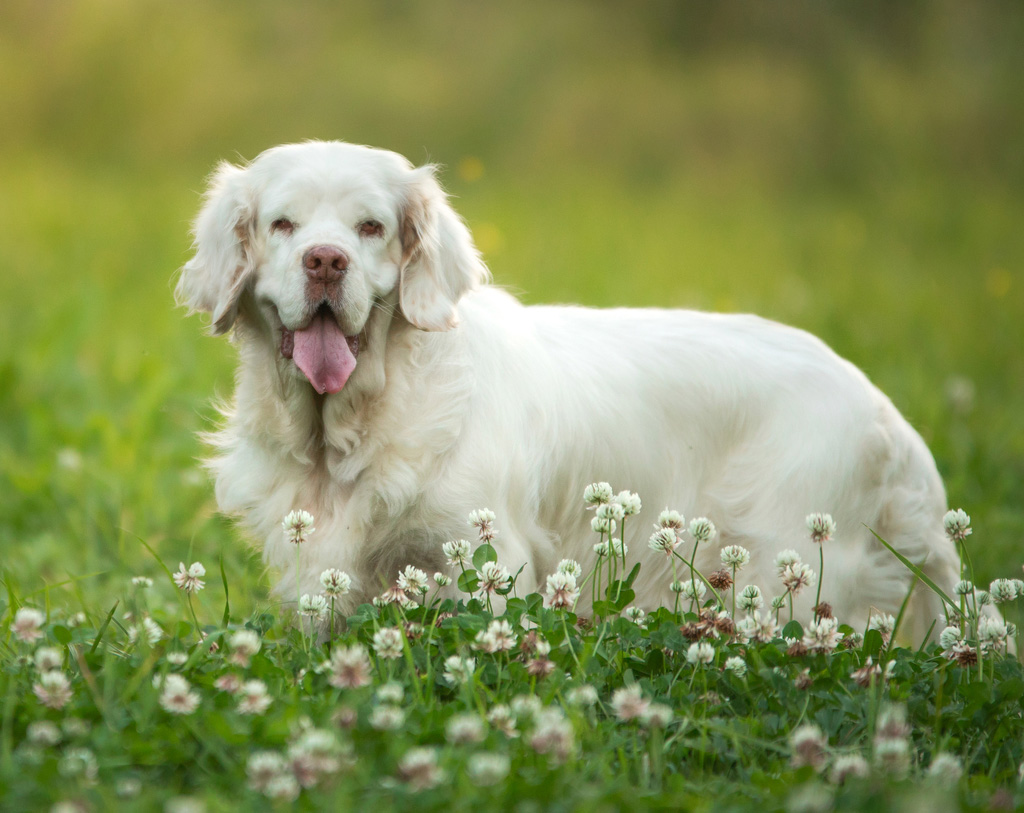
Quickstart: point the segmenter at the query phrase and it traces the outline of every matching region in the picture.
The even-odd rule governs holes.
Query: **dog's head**
[[[416,168],[396,153],[337,142],[313,142],[272,148],[245,167],[224,163],[217,168],[194,226],[195,255],[182,269],[176,292],[180,304],[212,314],[212,333],[227,332],[241,315],[277,344],[285,371],[306,379],[320,393],[340,392],[354,371],[374,314],[390,314],[397,304],[404,319],[421,330],[446,331],[457,325],[457,303],[463,294],[486,279],[487,273],[463,221],[452,211],[430,165]]]

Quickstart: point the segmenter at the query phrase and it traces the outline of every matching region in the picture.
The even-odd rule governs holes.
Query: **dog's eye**
[[[361,237],[367,238],[384,236],[384,226],[378,221],[370,219],[363,222],[358,226],[358,231]]]
[[[286,234],[290,234],[294,231],[295,225],[293,222],[286,218],[278,218],[272,222],[270,228],[272,232],[280,232]]]

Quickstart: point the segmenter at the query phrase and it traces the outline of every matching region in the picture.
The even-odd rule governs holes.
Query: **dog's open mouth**
[[[284,358],[292,359],[319,394],[336,393],[344,387],[356,366],[360,343],[360,336],[345,336],[330,307],[325,302],[316,312],[307,326],[293,331],[282,326],[280,352]]]

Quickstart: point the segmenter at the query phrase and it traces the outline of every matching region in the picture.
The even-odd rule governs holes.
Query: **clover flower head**
[[[755,610],[735,625],[739,634],[748,640],[763,643],[767,643],[775,639],[778,633],[778,625],[771,613],[762,614],[759,610]]]
[[[452,580],[451,577],[441,571],[433,573],[433,578],[438,587],[444,587],[450,585]]]
[[[53,670],[40,675],[38,680],[33,686],[33,692],[41,704],[55,710],[60,710],[69,702],[72,696],[71,683],[63,672]]]
[[[817,575],[806,563],[800,562],[796,562],[786,566],[781,573],[781,579],[783,584],[792,595],[796,596],[805,588],[809,587],[815,584],[817,579]]]
[[[663,527],[658,529],[650,536],[648,544],[651,549],[665,554],[670,557],[679,544],[679,540],[675,531],[670,528]]]
[[[445,727],[446,737],[448,742],[455,745],[476,743],[481,741],[484,737],[485,733],[484,723],[478,715],[470,713],[455,714],[448,720]]]
[[[569,574],[578,580],[583,574],[582,566],[575,559],[562,559],[556,568],[557,572]]]
[[[491,593],[508,588],[511,582],[511,575],[505,567],[500,565],[495,562],[485,562],[478,572],[480,589],[487,593]]]
[[[345,595],[351,590],[352,580],[350,576],[346,572],[333,568],[322,571],[320,578],[320,582],[322,586],[324,595],[330,598],[337,598]]]
[[[939,752],[934,756],[926,774],[928,778],[942,784],[955,785],[960,779],[964,770],[963,766],[959,758],[952,754],[945,752]]]
[[[609,556],[610,552],[610,546],[608,542],[601,542],[594,545],[593,548],[595,555],[600,559]]]
[[[786,568],[802,561],[801,557],[795,550],[789,549],[785,549],[777,554],[774,561],[778,574],[782,576]]]
[[[939,641],[940,645],[948,654],[956,643],[963,640],[963,634],[959,627],[955,626],[948,626],[942,630],[939,636]]]
[[[329,611],[329,605],[326,599],[323,595],[319,594],[313,595],[305,594],[300,597],[298,610],[299,614],[303,616],[318,620],[325,618]]]
[[[188,715],[193,713],[199,705],[200,701],[199,695],[193,691],[188,681],[181,675],[170,673],[164,678],[162,684],[162,690],[159,700],[160,705],[169,713],[180,715]]]
[[[744,658],[737,656],[729,657],[725,662],[724,667],[725,670],[734,674],[737,678],[741,678],[745,677],[748,668]]]
[[[624,518],[625,514],[622,506],[616,502],[600,504],[595,511],[595,519],[600,519],[610,521],[612,525]]]
[[[869,621],[868,628],[876,630],[881,634],[883,643],[888,644],[894,632],[896,620],[894,616],[890,614],[871,614]]]
[[[681,533],[685,528],[685,519],[683,515],[676,511],[667,508],[659,514],[658,523],[654,528],[665,528],[670,529],[677,533]]]
[[[157,622],[147,615],[141,619],[139,624],[129,626],[127,630],[129,642],[134,645],[140,640],[144,640],[151,646],[155,646],[163,637],[163,630]]]
[[[691,644],[686,653],[686,661],[692,665],[706,665],[713,662],[715,655],[715,650],[713,646],[706,642],[697,642]]]
[[[17,611],[10,627],[15,636],[20,640],[27,643],[33,643],[44,635],[41,629],[46,619],[45,614],[37,609],[29,607],[21,607]]]
[[[205,582],[202,581],[202,577],[206,574],[205,568],[200,562],[194,562],[186,569],[184,563],[180,562],[178,571],[173,574],[173,579],[178,588],[189,594],[197,592],[205,587]]]
[[[969,515],[961,509],[949,510],[944,516],[943,521],[944,529],[948,537],[953,541],[963,541],[973,532],[970,526],[971,520]]]
[[[338,646],[331,651],[330,666],[331,674],[328,681],[331,685],[340,688],[356,689],[371,684],[371,667],[367,651],[362,644],[356,643],[350,646]]]
[[[468,517],[468,521],[469,525],[477,529],[479,538],[483,542],[489,542],[497,535],[497,531],[494,529],[493,524],[496,518],[494,512],[485,508],[472,511]]]
[[[551,758],[559,762],[564,762],[572,752],[574,747],[574,734],[572,725],[557,707],[549,707],[542,710],[534,716],[534,728],[528,740],[529,744],[536,752],[546,754]]]
[[[883,772],[894,775],[903,775],[910,767],[910,753],[908,740],[901,738],[879,740],[875,743],[874,750],[875,765]]]
[[[487,721],[495,730],[499,731],[507,737],[512,738],[517,737],[515,713],[505,704],[496,704],[487,712]]]
[[[811,535],[812,543],[821,544],[831,540],[836,531],[836,524],[831,515],[826,513],[812,513],[806,517],[806,525]]]
[[[665,728],[671,723],[674,717],[674,713],[671,707],[662,703],[650,703],[645,711],[641,714],[641,721],[647,728]]]
[[[851,779],[863,779],[868,777],[870,773],[870,767],[866,760],[858,754],[843,754],[835,758],[830,774],[830,778],[833,784],[840,785]]]
[[[489,786],[494,785],[501,781],[510,773],[510,758],[504,754],[488,752],[472,754],[467,763],[467,774],[476,786]]]
[[[548,576],[544,603],[545,607],[556,609],[572,609],[580,593],[575,577],[570,572],[557,572]]]
[[[650,705],[650,701],[644,698],[640,685],[635,683],[619,689],[614,692],[611,699],[611,706],[612,710],[619,721],[624,722],[641,717]]]
[[[45,720],[33,721],[28,725],[26,733],[26,739],[32,744],[44,747],[50,747],[59,743],[62,739],[62,735],[57,725],[52,722]]]
[[[264,792],[271,783],[280,778],[286,776],[294,783],[289,764],[282,754],[272,751],[258,751],[251,754],[247,760],[246,769],[250,789],[259,792]],[[295,787],[295,796],[297,797],[299,789],[296,782]]]
[[[511,650],[516,642],[516,636],[509,622],[502,620],[495,620],[490,622],[487,629],[478,633],[475,639],[476,648],[488,653],[492,653]]]
[[[588,485],[584,491],[584,501],[589,505],[594,506],[608,503],[613,499],[614,493],[611,485],[606,482],[599,482]]]
[[[396,627],[384,627],[377,631],[373,637],[373,646],[374,650],[379,657],[385,659],[397,659],[402,655],[404,643],[404,636],[401,630]]]
[[[1008,642],[1009,630],[1005,621],[998,617],[982,616],[978,621],[978,638],[984,651],[994,650],[999,651],[1004,650]]]
[[[823,767],[826,759],[827,738],[818,726],[811,724],[804,724],[794,730],[790,736],[789,741],[792,752],[791,765],[796,768],[809,764],[818,771]]]
[[[1015,600],[1018,596],[1018,590],[1013,580],[1000,578],[993,581],[990,585],[988,591],[995,603],[999,604]]]
[[[643,625],[645,622],[646,613],[642,608],[634,606],[630,606],[623,611],[623,615],[638,625]]]
[[[403,571],[399,574],[397,582],[400,587],[409,593],[414,593],[424,594],[429,591],[428,576],[424,571],[417,568],[412,565],[407,565]]]
[[[438,766],[438,758],[436,749],[427,747],[418,747],[408,750],[398,762],[398,772],[401,779],[407,783],[413,790],[424,790],[434,787],[444,781],[445,774]]]
[[[131,582],[133,586],[139,587],[145,589],[153,586],[153,580],[150,578],[145,576],[137,576],[132,578]]]
[[[571,705],[579,707],[588,707],[596,704],[599,698],[596,689],[589,685],[582,685],[569,690],[566,695],[567,702]]]
[[[833,618],[819,618],[808,623],[802,643],[812,651],[828,653],[834,651],[838,643],[839,638],[838,627],[838,619]]]
[[[405,721],[406,715],[403,709],[396,706],[386,704],[382,704],[374,707],[371,712],[369,719],[369,723],[371,727],[377,730],[388,731],[393,731],[401,728]]]
[[[311,514],[303,510],[292,510],[283,520],[282,527],[286,540],[294,544],[303,544],[315,530],[313,526],[314,518]]]
[[[443,676],[446,681],[453,686],[466,683],[472,678],[476,667],[476,663],[474,658],[457,655],[452,655],[447,658],[444,663],[445,670]]]
[[[683,580],[680,586],[680,591],[682,595],[690,599],[699,602],[703,599],[707,591],[705,584],[700,580],[689,579],[691,580]]]
[[[624,516],[634,515],[640,512],[642,506],[642,502],[640,496],[633,492],[627,490],[621,492],[613,499],[621,506]]]
[[[731,545],[723,548],[720,553],[721,562],[725,566],[739,569],[750,563],[750,552],[741,546],[737,545]]]
[[[41,672],[45,672],[60,669],[63,664],[63,654],[61,650],[53,647],[39,647],[32,656],[37,670]]]
[[[959,580],[954,586],[953,591],[955,595],[962,596],[967,596],[973,594],[974,590],[974,584],[969,580]]]
[[[711,542],[717,535],[717,528],[711,520],[705,517],[698,517],[691,520],[689,527],[690,534],[698,545]]]
[[[263,681],[254,679],[244,682],[240,688],[237,709],[240,714],[259,716],[265,713],[274,700],[269,693],[266,685]]]
[[[764,606],[764,602],[761,591],[756,585],[751,584],[746,586],[737,597],[737,607],[747,612],[760,609]]]

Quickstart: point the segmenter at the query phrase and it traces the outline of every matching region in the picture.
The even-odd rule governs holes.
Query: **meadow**
[[[412,641],[397,662],[373,662],[373,685],[350,690],[330,685],[326,649],[304,645],[258,556],[214,505],[196,434],[216,421],[212,399],[230,395],[234,352],[173,306],[174,273],[189,255],[189,227],[207,171],[220,159],[243,160],[278,142],[334,137],[398,150],[416,161],[435,161],[498,281],[529,301],[753,311],[812,331],[868,373],[927,439],[945,479],[951,504],[972,515],[971,556],[978,586],[1021,575],[1024,528],[1024,164],[1019,147],[1024,129],[1024,13],[1011,4],[818,5],[689,7],[525,3],[511,11],[466,4],[396,2],[342,12],[326,4],[222,3],[215,7],[13,2],[0,9],[0,108],[0,533],[4,635],[0,805],[24,810],[68,800],[92,809],[152,809],[183,795],[214,810],[274,804],[245,775],[251,750],[283,751],[307,729],[330,729],[337,773],[301,792],[302,804],[421,805],[623,806],[780,809],[804,788],[813,809],[878,809],[931,794],[925,773],[938,751],[952,752],[968,774],[955,787],[964,807],[1014,803],[1021,746],[1021,671],[1013,658],[963,672],[935,649],[885,648],[873,637],[836,653],[788,657],[784,638],[754,646],[718,639],[712,664],[693,664],[670,608],[639,625],[609,609],[607,625],[581,629],[523,595],[510,624],[527,619],[543,631],[557,668],[541,681],[526,673],[528,661],[474,654],[479,672],[466,690],[439,679],[445,658],[469,653],[489,614],[466,594],[464,612],[442,624],[430,646]],[[829,756],[870,753],[884,700],[903,710],[913,726],[907,778],[881,775],[837,787],[825,767],[793,766],[789,733],[808,722],[827,735]],[[451,744],[446,721],[528,691],[560,709],[573,730],[572,758],[561,761],[487,724],[485,743]],[[57,648],[75,694],[64,711],[45,707],[31,690],[40,670],[10,627],[22,605],[45,611],[45,645]],[[246,675],[267,685],[274,701],[264,715],[242,714],[212,683],[230,669],[230,636],[246,628],[263,641]],[[647,701],[671,704],[674,717],[664,728],[619,721],[610,704],[615,691],[635,682]],[[177,717],[162,707],[151,677],[177,670],[199,689],[202,711]],[[438,747],[445,783],[416,791],[397,769],[404,752],[422,745]],[[474,750],[509,758],[509,777],[488,785],[473,780],[467,763]],[[204,562],[207,586],[187,603],[164,569]],[[159,643],[129,646],[126,613],[144,610],[162,626]],[[338,644],[372,647],[374,628],[398,622],[365,610]],[[871,658],[895,664],[890,679],[858,688],[850,675]],[[28,742],[29,723],[75,720],[52,746]],[[407,709],[399,734],[369,725],[381,705]],[[572,706],[567,692],[586,683],[599,693],[595,706]],[[402,684],[401,702],[381,702],[381,684]],[[745,677],[721,669],[730,657],[745,657]],[[61,770],[69,751],[85,748],[90,759]],[[334,718],[347,704],[358,718],[348,729]],[[140,784],[137,794],[116,795],[124,780]],[[806,667],[813,684],[795,686]]]

